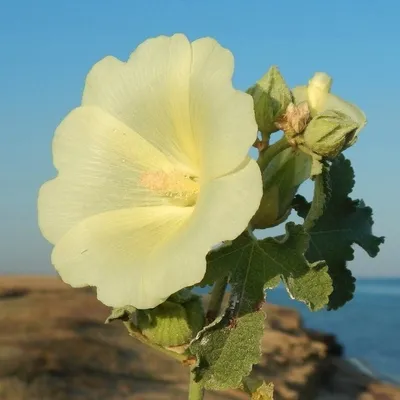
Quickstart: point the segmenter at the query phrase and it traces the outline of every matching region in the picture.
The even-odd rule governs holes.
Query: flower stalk
[[[194,380],[194,375],[191,371],[190,374],[190,378],[189,389],[188,400],[203,400],[205,391],[203,387],[199,383]]]

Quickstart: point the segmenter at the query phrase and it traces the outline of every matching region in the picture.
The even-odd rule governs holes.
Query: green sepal
[[[269,70],[258,82],[246,91],[253,96],[256,121],[258,125],[259,130],[262,134],[264,140],[268,139],[271,133],[278,131],[279,129],[276,125],[277,120],[285,113],[288,106],[292,101],[291,93],[282,76],[276,66],[272,66]]]
[[[310,151],[323,157],[332,158],[336,157],[352,143],[354,142],[354,136],[360,126],[345,114],[339,111],[331,110],[327,110],[313,118],[306,128],[302,136],[302,145],[306,146]]]
[[[136,315],[137,321],[137,325],[141,332],[145,336],[154,343],[165,347],[178,346],[190,343],[190,341],[204,325],[204,312],[201,298],[197,296],[184,303],[179,303],[171,301],[167,301],[152,309],[146,310],[137,310]]]

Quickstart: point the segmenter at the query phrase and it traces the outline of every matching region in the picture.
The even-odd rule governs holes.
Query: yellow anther
[[[168,197],[172,201],[187,206],[193,205],[196,201],[199,190],[199,185],[196,177],[190,176],[178,171],[173,171],[168,173],[164,171],[152,171],[143,173],[140,179],[140,185],[162,196]]]

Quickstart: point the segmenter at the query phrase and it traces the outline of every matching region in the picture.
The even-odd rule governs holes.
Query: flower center
[[[198,177],[188,175],[178,171],[173,171],[169,173],[162,171],[156,171],[154,172],[147,172],[143,173],[140,179],[140,185],[162,196],[168,197],[173,202],[183,206],[191,206],[195,204],[199,191]]]

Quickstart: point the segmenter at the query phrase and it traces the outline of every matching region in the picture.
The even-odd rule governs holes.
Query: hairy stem
[[[204,394],[204,389],[197,381],[196,383],[194,379],[194,375],[191,371],[190,374],[190,378],[189,389],[188,400],[203,400]]]
[[[216,281],[211,292],[208,308],[206,316],[206,320],[207,324],[211,323],[218,315],[221,309],[221,307],[224,296],[228,281],[228,277],[224,277],[217,280]]]
[[[290,147],[290,145],[285,136],[282,137],[282,138],[264,150],[260,152],[259,157],[257,161],[259,165],[262,173],[265,169],[275,156],[284,150]]]

